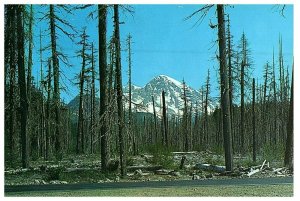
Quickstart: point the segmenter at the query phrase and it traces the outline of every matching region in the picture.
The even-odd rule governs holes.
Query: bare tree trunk
[[[204,121],[205,129],[205,133],[207,141],[207,145],[208,147],[210,143],[209,141],[208,130],[209,132],[208,123],[208,102],[210,90],[210,73],[208,69],[208,73],[206,82],[206,86],[205,101],[205,114],[204,114],[205,116]]]
[[[128,105],[129,103],[128,116],[128,121],[129,139],[129,144],[130,142],[132,147],[133,146],[134,147],[135,141],[135,137],[132,131],[132,90],[131,73],[131,69],[132,65],[131,58],[131,40],[132,38],[130,34],[129,34],[127,39],[128,53],[128,74],[129,82],[128,80],[129,90],[129,98]],[[133,148],[133,155],[136,155],[135,149]]]
[[[152,96],[153,111],[154,122],[154,126],[155,138],[155,143],[158,143],[158,139],[157,126],[157,122],[156,113],[155,106],[154,97]]]
[[[124,136],[123,129],[124,127],[123,110],[122,96],[123,96],[122,89],[122,85],[121,64],[121,59],[120,40],[119,19],[119,14],[118,5],[114,5],[114,19],[115,33],[114,31],[115,36],[116,48],[116,76],[117,96],[118,117],[119,135],[119,141],[120,157],[121,175],[123,178],[126,174],[125,146],[124,141]]]
[[[269,63],[266,64],[265,76],[263,92],[263,102],[262,113],[265,114],[265,113],[267,110],[267,104],[266,99],[267,89],[268,79],[269,67]],[[263,139],[263,143],[266,143],[267,139],[266,138],[266,126],[263,126],[262,129]],[[262,115],[262,119],[263,125],[266,125],[266,116],[267,115]]]
[[[184,106],[183,111],[184,109],[183,114],[183,129],[182,127],[184,134],[185,137],[184,142],[184,151],[189,151],[189,146],[188,129],[188,125],[187,127],[188,122],[187,117],[188,119],[187,115],[188,115],[187,109],[188,105],[187,107],[187,102],[186,85],[184,81],[183,82],[183,96]]]
[[[166,92],[162,91],[162,96],[163,112],[163,119],[164,135],[164,144],[167,148],[168,146],[168,133],[167,118],[166,108],[165,97],[165,93]]]
[[[31,112],[30,113],[31,108],[31,95],[32,77],[32,57],[33,39],[33,34],[32,30],[33,22],[33,6],[31,3],[30,8],[29,18],[28,37],[28,57],[27,76],[27,88],[28,106],[28,110],[30,114]],[[28,133],[32,133],[32,124],[31,120],[32,118],[29,114],[27,118],[28,123],[27,130]],[[34,138],[38,138],[38,135],[34,135],[32,136],[28,135],[28,140],[30,143],[30,137]],[[32,139],[33,142],[35,142],[39,139]],[[36,149],[38,150],[39,147],[37,145]],[[28,147],[29,149],[32,147]]]
[[[33,39],[33,34],[32,30],[33,24],[33,6],[31,3],[30,8],[29,25],[29,39],[28,46],[29,44],[28,51],[28,65],[27,82],[27,91],[29,104],[30,106],[31,96],[31,88],[32,82],[31,77],[32,79],[32,57]]]
[[[243,32],[242,39],[242,52],[243,54],[241,66],[240,84],[241,88],[241,104],[240,123],[241,141],[241,153],[244,154],[245,152],[245,107],[244,100],[245,92],[244,94],[245,84],[245,75],[246,57],[246,48],[245,39],[245,35]]]
[[[50,108],[51,84],[51,60],[49,57],[48,64],[48,70],[47,87],[47,95],[46,112],[47,125],[46,128],[46,144],[45,159],[48,160],[49,160],[49,152],[50,134],[50,127],[51,123],[50,116]]]
[[[100,115],[101,127],[100,132],[101,136],[100,141],[101,139],[101,168],[103,172],[107,171],[108,165],[109,154],[108,149],[107,125],[106,116],[105,118],[107,111],[107,101],[106,103],[107,96],[106,91],[107,85],[106,87],[107,82],[106,75],[107,65],[107,61],[106,56],[107,58],[106,49],[106,29],[107,5],[98,5],[98,24],[99,46],[99,57],[100,91]]]
[[[53,69],[54,83],[54,90],[53,97],[55,105],[55,142],[56,158],[60,159],[62,155],[61,154],[60,130],[60,99],[59,78],[59,66],[56,48],[56,37],[55,24],[55,20],[54,5],[49,5],[50,7],[50,15],[49,13],[50,21],[51,40],[52,58]]]
[[[91,55],[92,69],[91,86],[91,121],[90,125],[91,129],[91,134],[90,151],[92,155],[94,152],[93,142],[94,140],[96,125],[95,126],[96,113],[95,96],[95,77],[94,56],[94,46],[92,42],[92,57]]]
[[[276,144],[277,142],[277,102],[276,85],[276,80],[275,69],[274,52],[273,53],[273,65],[272,63],[273,67],[273,83],[272,83],[273,85],[274,99],[273,98],[274,102],[274,131],[272,139],[271,138],[270,136],[270,140],[274,140],[273,141],[272,143]]]
[[[223,116],[223,132],[224,140],[225,160],[226,170],[228,171],[232,171],[233,169],[232,149],[231,132],[231,125],[229,96],[228,81],[226,61],[226,42],[225,37],[224,14],[224,9],[223,5],[217,4],[218,28],[219,49],[220,63],[220,67],[221,89],[221,104]]]
[[[256,162],[256,156],[257,144],[256,139],[257,141],[256,136],[256,124],[255,120],[256,122],[255,107],[255,80],[253,77],[252,93],[252,121],[253,138],[253,145],[252,143],[253,151],[253,161]]]
[[[229,88],[229,97],[230,105],[231,123],[231,129],[233,133],[233,99],[233,80],[232,63],[231,59],[232,57],[232,52],[231,37],[230,26],[230,22],[229,13],[227,16],[227,41],[228,41],[227,45],[228,51],[228,64]],[[234,148],[234,144],[233,142],[233,146]]]
[[[84,124],[83,115],[83,94],[84,76],[84,64],[80,73],[80,89],[79,102],[78,119],[77,137],[77,141],[76,152],[77,154],[84,153],[84,141],[83,126],[84,128],[83,122]]]
[[[41,149],[41,156],[42,154],[44,158],[46,161],[46,144],[45,127],[45,112],[44,95],[44,79],[43,68],[42,51],[42,40],[41,29],[40,31],[40,36],[39,34],[40,44],[40,51],[39,49],[40,55],[40,80],[40,88],[42,95],[42,106],[41,123],[41,140],[42,144]]]
[[[16,59],[15,60],[16,53],[16,23],[16,6],[10,5],[8,5],[8,13],[10,21],[9,26],[9,50],[10,58],[9,62],[10,70],[10,82],[9,87],[10,85],[9,94],[9,124],[9,141],[10,159],[11,163],[14,157],[15,149],[15,139],[14,141],[15,135],[15,106],[15,87]]]
[[[24,23],[23,19],[24,11],[24,5],[17,5],[17,31],[18,35],[17,39],[18,55],[18,81],[20,93],[20,103],[21,121],[21,125],[20,134],[21,138],[22,154],[22,167],[26,169],[29,165],[28,148],[28,141],[27,129],[28,107],[28,100],[26,86],[25,66],[24,61],[25,57],[24,50]]]

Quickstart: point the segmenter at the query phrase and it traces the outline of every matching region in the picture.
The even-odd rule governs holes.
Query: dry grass
[[[194,187],[155,188],[147,188],[125,189],[101,190],[87,190],[73,191],[39,192],[33,192],[11,193],[6,193],[5,196],[11,196],[24,197],[28,196],[32,197],[51,196],[56,196],[67,197],[71,196],[75,197],[94,196],[105,196],[112,197],[116,196],[127,197],[155,197],[159,196],[174,197],[184,196],[191,197],[253,197],[251,196],[260,197],[289,197],[293,196],[293,184],[289,185],[269,185],[259,186],[255,185],[251,186],[216,186]]]

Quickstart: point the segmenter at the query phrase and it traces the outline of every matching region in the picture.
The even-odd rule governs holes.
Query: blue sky
[[[218,96],[217,83],[218,63],[215,57],[218,51],[216,42],[217,36],[217,30],[209,27],[210,20],[214,25],[217,21],[216,17],[215,8],[212,8],[200,25],[193,26],[198,19],[198,15],[187,21],[182,20],[200,7],[202,5],[132,5],[134,11],[134,15],[121,11],[119,20],[126,23],[120,25],[121,37],[121,48],[126,50],[125,41],[126,37],[130,32],[133,41],[132,48],[132,81],[135,85],[143,86],[157,75],[164,74],[174,78],[180,81],[184,78],[188,85],[198,90],[204,84],[208,68],[211,72],[212,96]],[[249,41],[249,46],[254,68],[252,77],[258,78],[261,82],[263,66],[268,61],[272,62],[272,55],[273,47],[277,58],[278,52],[278,42],[279,34],[282,34],[283,44],[283,49],[285,65],[292,66],[293,52],[293,6],[286,6],[284,13],[285,17],[281,16],[273,5],[234,5],[234,7],[227,7],[226,12],[230,14],[231,22],[231,31],[234,38],[233,40],[236,45],[244,31]],[[76,82],[75,77],[80,71],[81,67],[80,63],[80,59],[74,57],[75,51],[81,48],[62,36],[58,40],[58,44],[69,57],[70,62],[74,66],[69,68],[61,64],[63,87],[67,86],[66,91],[61,91],[61,96],[64,101],[68,102],[78,94],[78,86],[72,85],[69,80]],[[76,11],[74,16],[67,16],[67,20],[80,31],[83,26],[87,26],[87,32],[90,36],[90,41],[94,41],[98,47],[97,21],[87,19],[87,14],[96,7],[83,11]],[[126,51],[122,51],[122,65],[123,85],[127,84],[127,73],[128,67]],[[37,50],[34,55],[34,77],[39,71],[39,54]],[[39,22],[36,19],[35,29],[38,34],[40,29],[45,30],[48,26],[45,21]],[[112,33],[112,10],[110,10],[108,16],[108,24],[109,24],[107,36],[110,37]],[[36,33],[35,38],[35,48],[39,47],[38,35]],[[43,39],[44,46],[50,41],[46,35]],[[35,11],[43,11],[39,6],[35,6]],[[48,53],[44,53],[43,58],[49,57]]]

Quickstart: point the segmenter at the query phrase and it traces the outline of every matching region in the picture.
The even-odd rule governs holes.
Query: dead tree
[[[47,85],[47,94],[46,111],[46,139],[45,156],[45,160],[49,160],[50,142],[50,133],[51,124],[50,109],[51,91],[51,83],[52,79],[51,66],[51,60],[49,57],[48,62],[48,68]]]
[[[57,159],[62,159],[62,152],[61,137],[62,139],[60,128],[61,130],[60,105],[60,70],[59,61],[62,61],[65,65],[69,65],[66,55],[59,51],[57,47],[57,40],[59,35],[56,31],[60,31],[68,38],[73,41],[74,36],[73,32],[77,33],[76,32],[75,28],[67,21],[63,19],[59,16],[57,14],[56,8],[64,11],[69,14],[72,14],[72,10],[66,5],[55,5],[51,4],[49,7],[49,12],[42,18],[48,18],[49,22],[50,38],[50,44],[52,61],[53,73],[53,82],[54,87],[53,94],[54,107],[55,119],[55,139],[54,143],[55,149],[55,155]]]
[[[29,103],[30,106],[31,94],[32,76],[32,57],[33,39],[33,6],[31,3],[30,7],[29,22],[28,33],[28,61],[27,84],[27,91]]]
[[[132,64],[131,55],[131,42],[132,36],[129,34],[127,38],[128,56],[128,85],[129,89],[128,94],[128,105],[129,103],[128,112],[128,120],[129,138],[129,143],[131,143],[132,147],[135,143],[135,137],[132,131],[132,90],[131,73]],[[135,150],[133,147],[133,155],[136,155]]]
[[[85,140],[84,131],[84,117],[83,96],[84,84],[85,80],[86,64],[87,60],[86,55],[87,55],[86,51],[87,47],[87,37],[85,29],[84,29],[82,34],[80,35],[81,39],[81,40],[78,44],[82,45],[82,49],[81,50],[77,52],[80,57],[81,55],[82,62],[82,66],[79,79],[80,79],[79,86],[80,86],[79,96],[79,100],[78,119],[77,135],[76,152],[77,154],[82,153],[84,153],[84,138]]]
[[[91,74],[92,72],[91,79],[91,112],[90,119],[91,117],[90,128],[91,132],[90,133],[90,151],[92,155],[94,153],[94,149],[93,145],[95,133],[96,126],[95,122],[96,118],[96,109],[95,84],[95,64],[94,49],[94,45],[92,42],[91,51]]]
[[[7,5],[8,18],[7,19],[7,25],[10,27],[6,28],[9,30],[8,38],[5,38],[5,41],[10,41],[8,42],[9,46],[8,49],[5,49],[5,52],[9,52],[9,76],[10,74],[9,81],[9,136],[8,140],[9,142],[10,162],[14,157],[16,143],[15,145],[15,125],[16,115],[15,110],[16,106],[15,99],[15,92],[16,68],[16,32],[17,34],[16,27],[16,13],[17,7],[12,5]]]
[[[242,60],[240,74],[240,85],[241,89],[240,93],[241,100],[240,98],[241,106],[240,121],[240,125],[241,143],[241,153],[245,154],[244,153],[245,149],[245,100],[244,102],[245,94],[245,68],[247,64],[246,57],[246,43],[245,34],[243,33],[241,41],[242,43]]]
[[[272,82],[273,92],[274,110],[274,130],[272,138],[270,135],[270,144],[272,140],[272,143],[276,144],[277,142],[277,100],[276,83],[275,67],[274,54],[274,50],[273,53],[273,63],[272,61],[273,73]]]
[[[188,113],[187,96],[187,89],[184,79],[183,82],[183,97],[182,95],[184,105],[183,112],[183,124],[182,128],[184,133],[184,149],[186,152],[189,151],[189,145],[188,128]]]
[[[167,117],[166,107],[165,98],[165,93],[166,92],[162,91],[162,96],[163,112],[163,123],[164,143],[165,146],[168,147],[168,132]]]
[[[44,86],[46,82],[44,80],[43,66],[43,62],[42,53],[43,53],[42,46],[42,38],[41,29],[40,32],[39,38],[40,46],[39,50],[40,56],[40,88],[42,95],[42,104],[41,121],[41,127],[40,131],[41,135],[41,145],[42,143],[41,150],[41,155],[43,155],[45,160],[46,160],[46,146],[45,125],[45,116],[44,91]]]
[[[21,126],[20,133],[21,138],[22,156],[22,167],[26,169],[29,165],[28,146],[27,124],[28,114],[28,100],[26,86],[25,66],[24,62],[25,58],[24,47],[24,5],[16,5],[17,7],[17,13],[16,11],[17,17],[17,40],[18,56],[17,61],[18,59],[18,79],[20,98],[20,114],[21,118],[20,122]]]
[[[155,138],[155,142],[158,143],[158,139],[157,126],[157,120],[156,115],[155,104],[154,97],[152,94],[152,101],[153,107],[153,111],[154,125]]]
[[[53,71],[54,83],[54,88],[53,97],[55,105],[55,143],[56,157],[60,158],[61,153],[60,132],[60,98],[59,77],[59,63],[57,55],[56,44],[56,31],[55,20],[54,5],[50,5],[49,17],[50,17],[51,44],[52,56]]]
[[[225,36],[224,13],[224,6],[219,4],[217,6],[218,28],[219,53],[220,61],[220,67],[221,89],[221,105],[223,117],[223,132],[224,140],[225,160],[226,170],[228,171],[232,171],[233,169],[232,146],[231,133],[231,124],[230,109],[228,81],[227,71],[226,52],[226,40]]]
[[[257,148],[256,135],[256,124],[255,120],[256,122],[255,107],[255,80],[253,77],[252,92],[252,125],[253,137],[252,142],[253,154],[253,161],[256,162],[256,152]]]
[[[107,5],[98,5],[98,26],[99,48],[99,60],[100,94],[100,116],[101,126],[100,130],[101,152],[101,167],[102,171],[107,171],[108,165],[109,154],[108,149],[107,125],[105,115],[107,112],[107,101],[106,103],[107,97],[106,91],[107,85],[106,87],[107,81],[106,77],[107,65],[107,61],[106,56],[107,58],[106,47],[106,30],[107,24],[106,20],[107,16]]]
[[[234,89],[233,82],[233,64],[232,60],[233,54],[232,42],[232,38],[233,38],[230,31],[230,18],[228,13],[227,15],[227,47],[228,63],[228,67],[229,91],[230,110],[231,118],[231,129],[233,136],[234,136],[233,124],[234,120],[234,114],[233,109],[234,111],[233,102],[233,87]],[[233,145],[233,151],[234,149],[234,142]],[[234,141],[234,137],[233,137],[233,143]]]
[[[120,40],[119,19],[119,5],[114,5],[114,29],[115,27],[114,33],[116,45],[116,78],[117,98],[118,117],[119,137],[119,141],[120,159],[121,175],[123,178],[126,174],[126,165],[125,154],[124,133],[123,129],[124,127],[123,110],[123,106],[122,95],[123,97],[122,89],[122,85],[121,64],[121,57]]]
[[[206,81],[205,97],[204,118],[204,127],[205,135],[207,140],[206,144],[207,144],[208,147],[209,145],[209,137],[208,133],[209,131],[208,124],[209,126],[208,121],[208,112],[209,102],[210,86],[210,72],[208,68],[208,73]]]

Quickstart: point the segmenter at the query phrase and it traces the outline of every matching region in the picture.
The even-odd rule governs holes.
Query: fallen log
[[[160,175],[167,175],[172,171],[164,169],[158,169],[160,170],[156,170],[155,173],[155,174]]]
[[[65,168],[67,169],[63,172],[71,173],[72,172],[76,172],[91,171],[99,171],[102,169],[98,168]]]
[[[280,173],[281,173],[281,171],[285,168],[278,168],[274,170],[273,169],[273,173],[277,174]]]
[[[194,168],[197,169],[208,171],[214,171],[212,172],[222,173],[226,171],[226,170],[225,166],[220,166],[208,164],[196,164]]]
[[[134,170],[138,170],[140,169],[142,171],[155,171],[163,168],[162,167],[161,165],[157,165],[155,166],[129,166],[127,167],[127,171],[132,172],[136,171]]]
[[[266,162],[266,160],[264,160],[264,161],[260,168],[260,172],[262,170]]]
[[[184,155],[187,154],[196,154],[199,152],[195,151],[192,151],[188,152],[172,152],[172,154]]]
[[[246,175],[249,177],[261,171],[259,170],[261,169],[251,169],[251,171]]]

